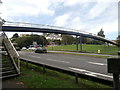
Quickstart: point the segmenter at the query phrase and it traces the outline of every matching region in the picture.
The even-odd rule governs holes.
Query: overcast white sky
[[[100,31],[101,27],[102,28],[106,36],[106,38],[112,39],[116,39],[116,38],[118,34],[118,0],[2,0],[3,4],[0,6],[2,7],[0,12],[2,12],[1,17],[6,20],[11,21],[19,21],[33,23],[42,24],[46,24],[59,26],[67,28],[72,28],[77,29],[95,34]],[[8,33],[9,37],[10,37],[14,34],[12,33]]]

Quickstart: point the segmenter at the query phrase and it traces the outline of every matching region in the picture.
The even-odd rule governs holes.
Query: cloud
[[[7,19],[8,18],[12,17],[10,18],[18,17],[23,16],[21,17],[26,16],[33,16],[35,17],[41,15],[54,15],[55,12],[53,8],[50,8],[50,6],[51,6],[53,2],[50,2],[50,0],[39,0],[35,1],[33,0],[18,0],[16,3],[16,0],[9,0],[11,1],[7,0],[9,1],[4,1],[2,7],[3,5],[3,11],[4,9],[3,14],[2,16]]]
[[[119,2],[119,0],[94,0],[92,1],[99,2],[103,2],[107,3],[112,2]]]
[[[70,14],[64,14],[60,16],[57,16],[54,20],[55,23],[54,24],[58,26],[65,26],[67,23],[68,18],[69,20]]]
[[[46,14],[53,15],[54,14],[54,10],[49,7],[53,5],[52,4],[56,1],[55,0],[49,1],[51,0],[36,0],[38,1],[32,0],[25,0],[26,3],[33,8],[39,12],[39,14]]]
[[[63,1],[64,6],[72,6],[80,4],[85,4],[93,2],[104,3],[117,2],[120,0],[61,0],[62,3]]]
[[[93,28],[92,33],[95,32],[96,32],[97,35],[97,31],[98,33],[102,27],[103,30],[106,38],[113,40],[115,40],[118,35],[118,25],[117,21],[113,21],[113,22],[110,23],[110,22],[102,24],[103,25],[98,26],[95,28]]]
[[[68,28],[69,27],[70,28],[77,29],[81,29],[85,28],[84,24],[81,20],[80,17],[76,16],[77,17],[74,17],[72,12],[70,13],[66,13],[60,16],[57,16],[54,20],[54,25],[55,25]]]
[[[86,23],[83,22],[80,17],[77,16],[70,19],[72,20],[69,22],[68,22],[67,26],[68,24],[68,27],[81,31],[85,31],[86,27]]]
[[[111,33],[118,32],[118,23],[116,19],[115,21],[111,22],[106,22],[104,23],[90,28],[90,32],[93,33],[97,34],[100,30],[102,28],[105,34],[110,34]]]
[[[80,0],[62,0],[62,1],[64,4],[64,6],[73,6],[81,2]]]
[[[106,11],[106,10],[110,5],[110,3],[109,3],[100,2],[96,4],[88,13],[87,18],[89,19],[93,19],[99,16]]]
[[[31,22],[35,23],[48,24],[53,24],[59,26],[61,26],[67,28],[71,28],[89,32],[93,33],[97,33],[102,27],[105,32],[105,34],[116,32],[115,30],[119,30],[115,27],[117,27],[117,4],[118,0],[35,0],[4,0],[2,6],[2,17],[5,19],[13,21],[21,21],[26,22],[27,20],[30,24]]]
[[[83,31],[83,32],[87,30],[86,27],[86,23],[82,22],[81,18],[77,16],[74,17],[72,11],[71,13],[67,13],[57,17],[53,20],[55,21],[54,24],[56,26],[60,26],[65,28],[69,28],[73,29],[77,31]]]

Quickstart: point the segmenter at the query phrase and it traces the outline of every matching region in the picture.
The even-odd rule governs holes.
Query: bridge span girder
[[[95,36],[88,34],[81,33],[79,32],[69,31],[59,30],[53,29],[49,28],[51,29],[45,28],[40,28],[28,27],[24,27],[10,26],[2,26],[2,30],[8,32],[37,32],[50,33],[64,34],[66,34],[78,36],[86,37],[98,40],[106,42],[114,45],[119,46],[118,44],[114,42],[101,37]]]

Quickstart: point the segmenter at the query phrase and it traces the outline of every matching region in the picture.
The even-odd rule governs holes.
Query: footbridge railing
[[[20,61],[19,58],[20,60],[18,52],[16,50],[11,41],[3,31],[3,43],[7,51],[11,58],[16,70],[17,70],[17,73],[20,74]]]
[[[44,29],[48,29],[52,30],[50,29],[55,30],[59,30],[63,31],[74,32],[82,34],[84,34],[85,37],[86,35],[89,36],[95,37],[102,40],[109,41],[113,44],[117,45],[115,44],[117,43],[106,38],[99,36],[98,35],[87,32],[75,29],[67,28],[60,27],[56,26],[49,25],[39,24],[27,23],[21,22],[17,22],[5,21],[6,22],[2,25],[4,26],[10,26],[21,27],[25,27],[38,28]]]

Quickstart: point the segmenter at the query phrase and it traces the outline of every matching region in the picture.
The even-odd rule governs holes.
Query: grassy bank
[[[76,84],[75,82],[75,78],[72,76],[65,74],[55,71],[48,69],[46,69],[46,72],[43,72],[43,68],[32,64],[28,64],[28,68],[26,68],[26,65],[23,61],[22,64],[21,71],[21,75],[20,77],[16,77],[15,80],[22,82],[29,88],[111,88],[111,87],[104,85],[91,81],[90,81],[83,79],[79,78],[79,84]]]
[[[118,47],[114,46],[110,46],[100,45],[95,45],[84,44],[82,45],[83,49],[84,52],[94,53],[98,53],[98,50],[100,50],[100,53],[105,54],[109,54],[116,55],[118,50]],[[54,46],[46,47],[47,50],[54,50],[67,51],[76,51],[76,45],[62,45],[58,46]],[[79,46],[79,52],[80,50],[80,44]]]
[[[28,64],[27,68],[26,65],[26,63],[25,62],[21,62],[21,75],[12,79],[10,79],[12,84],[12,82],[17,82],[15,81],[22,83],[23,86],[24,84],[24,87],[29,88],[84,88],[82,89],[88,88],[86,89],[91,88],[91,89],[95,88],[99,88],[101,89],[104,88],[108,88],[110,89],[111,87],[91,81],[80,78],[79,79],[79,84],[76,84],[75,81],[75,77],[65,74],[52,70],[48,69],[45,69],[46,72],[43,72],[43,67],[37,66],[32,64]],[[9,57],[4,56],[2,57],[3,61],[6,60],[10,59],[9,58]]]

